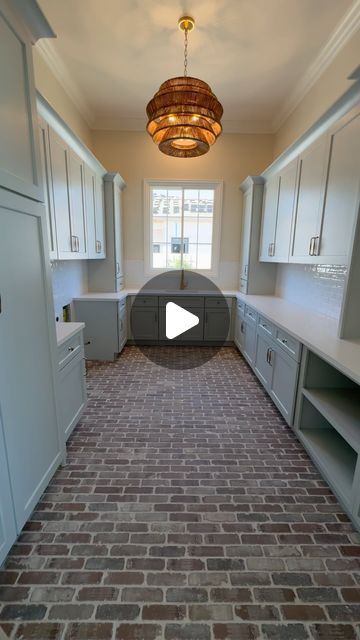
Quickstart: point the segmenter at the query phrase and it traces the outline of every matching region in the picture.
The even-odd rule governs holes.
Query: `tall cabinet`
[[[273,294],[275,289],[276,269],[275,265],[265,265],[258,261],[263,196],[264,186],[264,179],[259,176],[249,176],[240,186],[243,196],[241,244],[240,275],[240,292],[250,294]]]
[[[122,191],[126,185],[121,176],[117,173],[108,173],[103,177],[104,187],[105,223],[106,231],[106,244],[107,248],[106,259],[96,262],[89,262],[88,267],[89,292],[116,292],[121,291],[124,287],[123,254],[123,220]]]
[[[32,511],[62,458],[64,449],[59,430],[55,391],[57,381],[56,362],[56,340],[48,258],[48,242],[40,157],[38,125],[36,115],[31,50],[31,44],[41,37],[54,35],[36,2],[31,0],[27,2],[25,19],[16,8],[20,5],[6,0],[0,0],[0,78],[2,109],[0,124],[0,565]]]

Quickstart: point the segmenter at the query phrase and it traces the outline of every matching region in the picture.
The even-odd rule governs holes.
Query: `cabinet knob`
[[[286,339],[282,339],[281,341],[284,345],[288,344],[288,340]]]
[[[68,351],[70,352],[74,351],[74,347],[68,347]]]

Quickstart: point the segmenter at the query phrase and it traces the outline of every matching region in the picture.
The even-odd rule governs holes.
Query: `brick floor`
[[[250,639],[299,640],[311,638],[322,640],[355,638],[360,616],[360,539],[328,488],[240,355],[232,348],[224,348],[203,367],[182,371],[168,370],[151,363],[134,347],[128,347],[115,363],[91,363],[88,376],[89,400],[87,411],[70,440],[68,466],[58,471],[10,554],[4,570],[0,572],[0,624],[11,638],[45,640],[246,640]],[[196,358],[196,348],[163,349],[164,360],[181,356],[185,360]]]

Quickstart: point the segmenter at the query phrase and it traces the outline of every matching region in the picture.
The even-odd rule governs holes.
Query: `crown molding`
[[[132,131],[144,132],[146,130],[147,118],[141,118],[114,117],[97,114],[93,121],[91,128],[94,130]],[[223,133],[260,134],[272,134],[272,127],[270,122],[266,121],[227,120],[226,120],[222,121],[223,129]]]
[[[53,74],[59,82],[89,126],[92,127],[93,123],[93,114],[91,109],[74,80],[70,72],[55,49],[55,48],[52,42],[48,40],[41,40],[36,44],[36,48]]]
[[[354,0],[353,4],[341,20],[320,52],[296,85],[294,89],[282,106],[279,113],[273,121],[272,126],[272,131],[277,132],[278,130],[295,109],[308,92],[347,43],[360,28],[360,0]]]

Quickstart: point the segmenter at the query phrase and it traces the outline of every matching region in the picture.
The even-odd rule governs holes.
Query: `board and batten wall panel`
[[[238,185],[249,175],[259,175],[270,163],[273,156],[273,136],[264,134],[223,134],[207,154],[201,157],[188,159],[172,158],[161,153],[146,132],[133,132],[98,130],[93,132],[93,151],[100,161],[110,171],[118,171],[123,177],[127,185],[123,193],[124,217],[123,221],[124,237],[124,261],[127,287],[140,286],[148,279],[144,276],[143,189],[143,181],[147,179],[158,180],[215,180],[222,179],[224,182],[219,274],[216,283],[223,288],[238,288],[239,272],[242,196]]]

